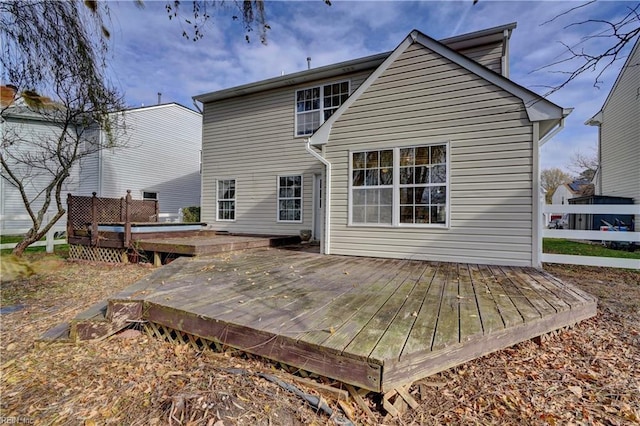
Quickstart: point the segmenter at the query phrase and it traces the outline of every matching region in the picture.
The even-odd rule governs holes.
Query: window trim
[[[216,201],[215,205],[216,215],[216,222],[235,222],[237,217],[237,194],[238,186],[236,178],[223,178],[219,179],[216,179]],[[234,181],[234,199],[219,199],[219,187],[220,183],[227,181]],[[221,201],[234,201],[234,210],[233,208],[234,215],[234,219],[224,219],[220,218],[220,214],[219,203]]]
[[[450,189],[451,163],[450,159],[451,147],[450,141],[437,141],[405,145],[397,145],[392,147],[384,146],[377,146],[367,148],[348,150],[348,209],[347,226],[352,227],[395,228],[447,229],[451,229],[451,204]],[[444,185],[446,186],[446,201],[445,212],[446,216],[444,224],[400,223],[400,149],[430,146],[436,146],[443,145],[446,147],[446,181]],[[353,154],[358,153],[372,151],[382,151],[384,150],[393,150],[393,182],[392,186],[393,190],[392,201],[392,220],[391,224],[361,223],[353,222],[353,188],[354,190],[352,175],[353,177]]]
[[[142,199],[146,201],[158,201],[159,199],[159,193],[158,191],[142,190]],[[153,198],[145,197],[145,194],[155,194],[155,198]]]
[[[296,224],[304,222],[304,173],[289,173],[287,174],[277,175],[276,182],[276,223],[285,223]],[[300,220],[280,220],[280,179],[284,177],[295,177],[300,176],[300,185],[301,189],[300,196]],[[287,197],[284,199],[297,199],[297,197]]]
[[[294,90],[294,103],[293,107],[294,111],[294,126],[293,130],[294,138],[307,138],[311,136],[315,131],[309,134],[299,135],[297,133],[298,116],[297,105],[297,94],[299,91],[311,89],[318,87],[320,89],[320,93],[319,97],[320,101],[320,106],[319,110],[320,114],[320,127],[326,121],[324,118],[324,86],[335,84],[348,83],[348,94],[347,99],[351,96],[352,90],[351,79],[343,79],[345,80],[332,81],[321,83],[311,86],[302,87]]]

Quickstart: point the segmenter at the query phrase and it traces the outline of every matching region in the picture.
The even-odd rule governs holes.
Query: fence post
[[[68,193],[67,200],[67,222],[66,227],[67,235],[67,239],[75,235],[73,233],[74,225],[73,227],[74,213],[75,213],[73,209],[73,198],[71,194],[72,193]]]
[[[98,218],[97,209],[97,193],[93,191],[92,195],[91,208],[91,245],[96,247],[98,239],[98,229],[97,216]]]
[[[125,227],[124,244],[125,248],[129,248],[130,243],[131,239],[131,220],[130,216],[131,212],[130,206],[132,197],[131,196],[131,190],[127,190],[127,195],[125,199],[125,214],[126,218],[125,223]]]
[[[54,233],[53,226],[47,231],[46,236],[46,253],[53,253],[54,251]],[[46,213],[44,217],[45,217],[45,223],[49,223],[50,217],[50,213]]]

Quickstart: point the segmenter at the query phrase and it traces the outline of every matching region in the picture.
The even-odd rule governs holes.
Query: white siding
[[[200,157],[202,126],[202,118],[200,114],[176,104],[169,104],[124,111],[125,134],[121,136],[118,143],[125,143],[125,148],[103,150],[100,154],[101,160],[100,169],[96,163],[87,164],[86,175],[97,186],[84,185],[82,191],[89,194],[94,191],[104,197],[123,197],[129,189],[134,199],[142,199],[143,191],[158,192],[159,205],[161,213],[178,213],[179,208],[200,205]],[[100,184],[94,176],[99,172],[103,180]]]
[[[568,201],[570,199],[579,196],[576,195],[569,189],[567,184],[563,184],[557,187],[552,196],[552,204],[558,204],[560,205],[565,204],[569,204]]]
[[[74,195],[90,196],[94,192],[99,193],[99,185],[100,167],[99,163],[100,159],[100,152],[96,152],[83,157],[79,163],[79,173],[81,178]],[[86,136],[89,141],[92,141],[96,144],[100,142],[101,133],[100,129],[97,127],[86,132]]]
[[[56,141],[60,132],[59,127],[52,122],[14,117],[7,117],[2,126],[2,134],[3,140],[17,140],[16,144],[6,149],[16,152],[37,152],[36,144],[41,144],[45,141]],[[21,179],[26,191],[32,210],[36,213],[42,207],[44,200],[43,190],[52,180],[52,175],[47,172],[34,170],[28,172],[25,167],[13,165],[12,169]],[[6,216],[25,215],[27,212],[18,189],[5,179],[1,179],[1,215]],[[61,199],[64,208],[66,208],[66,199],[67,193],[76,191],[78,184],[78,168],[74,167],[66,181]],[[31,227],[31,220],[22,220],[3,223],[2,229],[18,229]],[[53,198],[48,210],[51,214],[55,214],[57,207]],[[66,220],[66,215],[60,219],[59,224],[64,224]],[[54,191],[52,197],[56,196]]]
[[[331,253],[339,254],[498,264],[532,265],[532,128],[520,100],[419,45],[413,45],[390,66],[334,124],[329,141],[325,148],[327,158],[333,165],[331,233]],[[450,141],[450,228],[424,228],[348,226],[348,173],[349,151],[414,145]]]
[[[600,143],[601,157],[601,191],[602,195],[634,198],[635,203],[640,203],[640,100],[637,93],[640,88],[640,41],[632,51],[633,55],[628,61],[602,112],[601,139]]]
[[[324,167],[305,150],[305,137],[294,137],[295,103],[295,91],[322,83],[349,80],[352,93],[368,75],[369,71],[254,94],[227,99],[205,104],[203,123],[202,219],[215,229],[241,233],[284,235],[297,235],[301,229],[313,229],[313,175],[323,173]],[[277,176],[292,175],[303,174],[303,223],[289,223],[277,222]],[[216,183],[218,179],[236,179],[236,220],[232,222],[216,221]]]

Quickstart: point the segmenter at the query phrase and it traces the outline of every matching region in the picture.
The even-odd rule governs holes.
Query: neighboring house
[[[95,192],[102,197],[124,197],[129,189],[134,199],[158,199],[161,213],[177,214],[180,208],[200,205],[200,156],[202,119],[199,113],[178,104],[171,103],[127,110],[117,113],[119,122],[125,126],[124,133],[118,132],[117,148],[105,149],[84,158],[72,170],[63,190],[63,203],[66,203],[66,194],[89,195]],[[12,105],[13,111],[3,114],[4,122],[2,123],[3,141],[18,137],[20,148],[37,152],[36,142],[44,135],[54,135],[60,130],[55,123],[21,105]],[[0,179],[1,216],[26,215],[20,192],[5,179]],[[42,205],[40,193],[45,183],[51,181],[47,176],[34,176],[26,182],[28,195],[36,209]],[[31,224],[29,220],[2,223],[5,230],[29,228]],[[105,133],[97,129],[86,133],[87,143],[94,138],[105,138]],[[7,87],[3,85],[3,102],[10,102]],[[53,212],[57,210],[54,202],[48,211]],[[65,216],[58,222],[64,225]]]
[[[202,219],[218,230],[265,234],[295,234],[309,228],[320,239],[323,253],[491,264],[540,265],[538,257],[542,216],[539,204],[539,146],[555,133],[569,112],[508,79],[508,42],[515,23],[439,41],[413,30],[394,51],[193,97],[203,103],[203,167]]]
[[[596,174],[595,183],[598,195],[633,198],[635,203],[640,203],[640,39],[637,39],[630,53],[601,110],[584,124],[599,126],[599,169]]]
[[[591,182],[584,180],[575,180],[572,182],[563,184],[557,187],[552,196],[552,204],[567,205],[569,199],[584,196],[594,195],[594,186]]]
[[[134,199],[155,199],[159,201],[160,212],[177,214],[180,208],[200,205],[200,155],[202,132],[202,118],[201,114],[176,103],[158,105],[131,109],[118,113],[125,127],[124,135],[119,135],[119,144],[124,143],[126,147],[113,149],[103,149],[92,156],[84,159],[80,171],[81,182],[77,194],[82,195],[90,195],[95,191],[99,197],[124,197],[129,189]]]
[[[10,165],[12,170],[21,181],[34,212],[38,211],[42,206],[44,202],[43,188],[50,183],[52,178],[47,168],[37,167],[28,169],[24,166],[19,166],[11,159],[12,155],[22,156],[24,154],[36,155],[39,151],[38,145],[47,140],[56,140],[61,134],[60,124],[51,118],[55,113],[48,117],[34,111],[22,97],[16,98],[16,89],[12,86],[4,86],[0,87],[0,107],[3,111],[0,125],[2,134],[2,156]],[[3,168],[0,180],[0,216],[7,217],[23,216],[27,214],[19,189],[6,176]],[[30,228],[32,224],[30,219],[2,222],[1,228],[6,233]],[[78,189],[79,173],[79,167],[73,167],[62,190],[65,195]],[[48,98],[37,96],[40,107],[50,112],[55,110],[58,106]],[[54,199],[48,211],[53,214],[57,211]],[[35,164],[44,164],[36,161]]]

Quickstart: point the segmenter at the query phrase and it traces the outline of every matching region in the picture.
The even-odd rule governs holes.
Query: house
[[[124,197],[129,189],[134,199],[158,199],[161,213],[177,214],[180,208],[200,205],[200,147],[202,119],[199,113],[174,103],[160,105],[131,109],[116,113],[119,123],[123,125],[124,132],[118,132],[118,148],[104,149],[82,158],[72,169],[63,189],[62,201],[65,202],[67,192],[79,195],[90,195],[95,191],[99,197]],[[2,149],[19,149],[38,153],[38,142],[42,135],[55,135],[60,131],[57,122],[33,111],[25,105],[9,105],[15,94],[10,87],[3,86],[3,107],[10,108],[3,112],[3,141],[15,138],[21,142],[14,147]],[[2,202],[0,214],[5,217],[26,214],[20,192],[4,177],[0,182],[0,195]],[[24,174],[29,177],[23,181],[33,206],[40,208],[42,200],[41,190],[51,180],[46,172]],[[83,135],[84,143],[89,143],[93,140],[106,137],[103,131],[97,129],[86,129]],[[29,220],[3,222],[2,228],[6,230],[30,228],[31,224]],[[54,202],[48,211],[53,212],[57,210]]]
[[[599,127],[598,150],[599,168],[595,177],[596,195],[632,198],[635,203],[640,203],[640,40],[637,39],[601,109],[584,124]]]
[[[160,213],[170,213],[177,214],[180,208],[200,205],[200,152],[202,132],[202,121],[201,114],[176,103],[158,105],[129,109],[117,114],[123,121],[125,132],[119,138],[124,141],[124,148],[104,149],[84,159],[80,172],[80,182],[77,195],[90,195],[94,192],[100,197],[123,197],[129,189],[134,199],[154,199],[159,201]]]
[[[50,167],[41,167],[47,164],[37,157],[37,153],[44,153],[43,145],[50,145],[45,141],[56,141],[61,134],[60,124],[55,118],[55,112],[58,105],[50,99],[31,92],[29,96],[17,96],[17,89],[10,85],[1,85],[0,90],[0,107],[2,111],[1,125],[2,137],[2,156],[10,168],[16,179],[11,178],[3,166],[0,182],[0,214],[3,218],[27,215],[20,192],[15,183],[18,180],[24,187],[32,209],[36,212],[43,206],[45,196],[41,193],[44,187],[52,181]],[[3,220],[1,228],[6,233],[19,233],[31,227],[31,220]],[[72,192],[78,189],[79,167],[72,167],[62,189],[63,193]],[[27,161],[40,167],[28,167],[19,160],[31,155],[37,159]],[[34,104],[46,112],[41,114],[34,111]],[[49,210],[53,214],[57,209],[53,200]],[[71,135],[75,135],[75,130],[70,130]]]
[[[324,253],[331,254],[511,265],[540,265],[538,257],[542,216],[539,204],[539,147],[561,128],[568,111],[509,80],[509,39],[515,23],[437,41],[414,29],[393,51],[200,95],[193,98],[203,104],[202,220],[211,224],[214,229],[253,234],[295,234],[304,229],[312,230]]]
[[[582,180],[578,179],[568,183],[565,183],[557,187],[552,196],[552,204],[567,205],[569,199],[577,197],[593,195],[594,193],[594,188],[593,184],[586,180]]]

